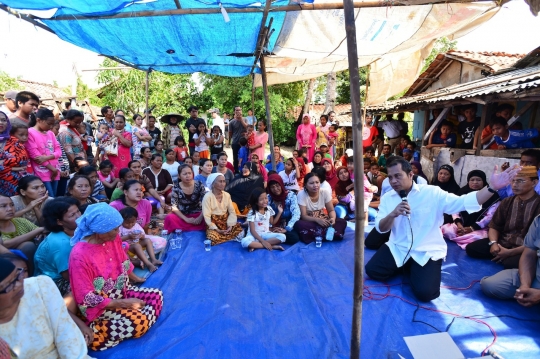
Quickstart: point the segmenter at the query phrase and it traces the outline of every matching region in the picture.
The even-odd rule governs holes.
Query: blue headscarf
[[[98,203],[88,206],[88,207],[83,215],[76,220],[77,228],[71,240],[71,245],[74,245],[86,237],[95,234],[102,234],[107,233],[120,226],[123,222],[123,218],[117,210],[105,203]]]

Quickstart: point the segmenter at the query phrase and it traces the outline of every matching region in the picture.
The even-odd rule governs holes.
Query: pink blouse
[[[266,157],[264,157],[265,147],[268,141],[268,133],[266,132],[262,132],[264,133],[260,134],[257,132],[255,132],[255,143],[258,144],[262,144],[262,146],[252,151],[252,155],[254,153],[258,155],[259,160],[263,161],[262,160]]]
[[[28,140],[25,145],[28,154],[30,158],[30,162],[35,175],[45,182],[50,182],[51,180],[50,170],[46,167],[47,163],[51,165],[58,170],[58,174],[54,180],[60,180],[60,166],[58,160],[62,153],[60,145],[52,131],[48,131],[45,134],[32,127],[28,129]],[[40,165],[34,159],[39,156],[49,156],[54,154],[55,158],[44,162]]]
[[[123,298],[129,283],[128,275],[134,268],[122,247],[121,238],[118,234],[114,240],[100,244],[92,244],[81,241],[74,246],[71,252],[69,260],[69,271],[71,287],[76,302],[81,312],[86,319],[86,323],[89,324],[101,315],[111,300]]]

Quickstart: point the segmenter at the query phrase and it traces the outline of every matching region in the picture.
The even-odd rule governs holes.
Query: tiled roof
[[[58,87],[51,84],[48,84],[21,79],[17,80],[19,87],[18,91],[29,91],[34,93],[41,99],[46,100],[43,102],[47,105],[55,106],[55,104],[52,100],[53,96],[51,95],[53,94],[60,100],[66,101],[70,95],[61,88]]]
[[[526,56],[526,54],[510,54],[503,52],[478,52],[468,51],[452,50],[443,54],[438,54],[434,61],[430,65],[416,80],[407,91],[404,95],[404,97],[412,96],[424,92],[430,85],[434,81],[440,76],[453,61],[457,61],[468,62],[492,73],[511,68],[517,62]]]

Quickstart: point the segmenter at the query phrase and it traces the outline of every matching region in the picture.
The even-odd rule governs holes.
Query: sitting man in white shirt
[[[490,198],[495,191],[507,185],[521,168],[513,167],[500,174],[495,170],[490,179],[490,187],[459,197],[442,190],[436,186],[414,184],[411,164],[400,156],[394,156],[387,166],[389,182],[393,190],[382,196],[375,227],[381,234],[391,230],[390,240],[378,250],[366,265],[366,275],[375,280],[384,281],[396,275],[402,267],[406,270],[413,293],[419,301],[427,302],[439,297],[440,291],[442,260],[446,257],[447,247],[440,230],[443,220],[443,213],[456,213],[466,210],[471,213],[481,210],[481,205]]]

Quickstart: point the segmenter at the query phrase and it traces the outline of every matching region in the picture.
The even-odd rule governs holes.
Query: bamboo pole
[[[364,265],[364,223],[365,217],[363,195],[364,178],[363,169],[363,147],[361,109],[360,76],[359,77],[356,31],[354,5],[352,0],[343,0],[344,15],[347,40],[348,60],[350,79],[353,145],[354,153],[354,166],[355,178],[354,187],[356,204],[355,215],[355,243],[354,256],[355,260],[354,273],[353,308],[351,336],[351,344],[350,359],[358,359],[360,355],[362,320],[363,287]]]
[[[145,91],[145,92],[146,112],[146,117],[145,115],[147,128],[148,128],[149,120],[149,81],[150,69],[146,71]]]
[[[129,12],[124,12],[108,15],[81,14],[75,15],[62,15],[42,20],[52,21],[62,21],[106,19],[114,19],[127,18],[187,15],[212,14],[221,14],[221,8],[194,8],[188,9],[184,8],[182,9],[156,10],[152,10]],[[268,12],[303,11],[330,10],[340,10],[345,8],[342,2],[329,3],[295,4],[270,8]],[[444,4],[448,4],[444,1],[420,1],[410,0],[394,1],[388,5],[383,2],[376,0],[366,0],[362,1],[357,1],[352,3],[351,9],[355,8],[392,7],[416,5],[431,5],[439,3]],[[226,8],[227,13],[260,13],[265,11],[260,7],[256,7],[236,8]],[[450,3],[470,3],[495,2],[492,0],[455,0]],[[41,20],[39,17],[30,15],[29,17],[36,20]]]
[[[368,100],[368,93],[369,85],[370,69],[371,65],[368,65],[367,68],[366,86],[365,91],[365,101],[367,104]],[[363,109],[363,119],[365,119],[367,111],[367,106],[364,106]]]
[[[267,121],[270,146],[270,151],[272,168],[275,172],[276,169],[276,164],[274,156],[274,138],[272,128],[270,106],[268,88],[266,71],[265,62],[264,56],[261,56],[260,61],[262,79],[263,87],[263,92],[265,104]],[[266,31],[268,33],[268,27]]]

